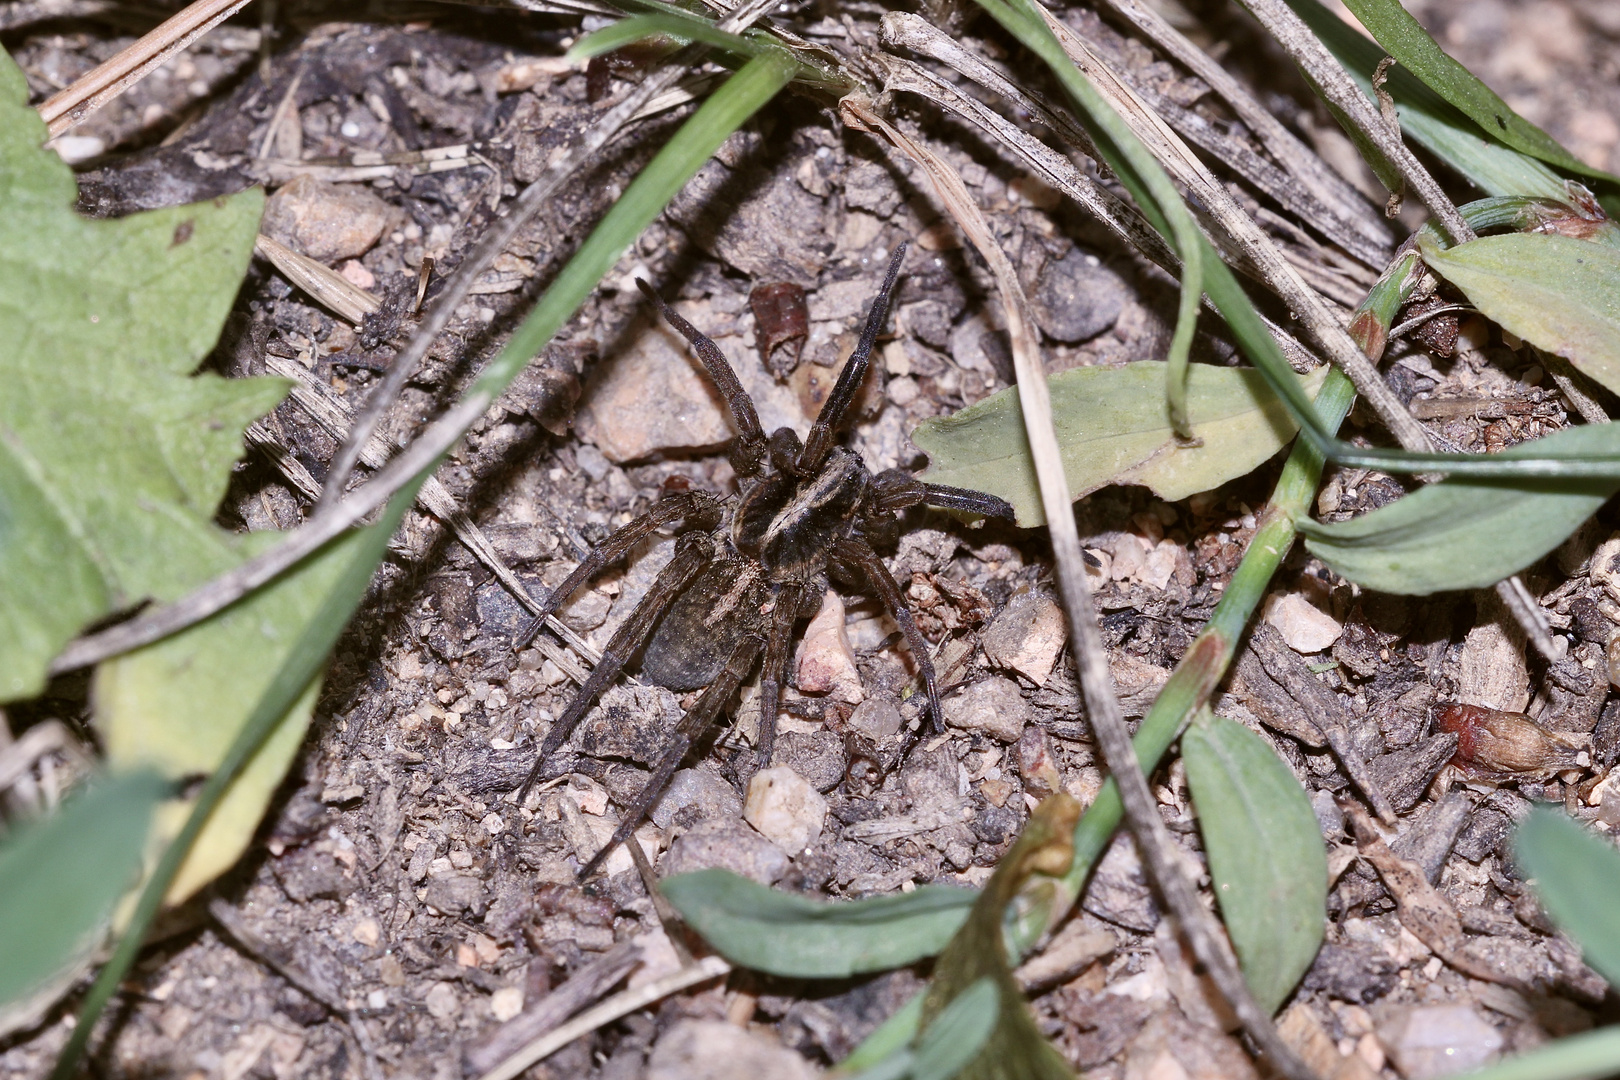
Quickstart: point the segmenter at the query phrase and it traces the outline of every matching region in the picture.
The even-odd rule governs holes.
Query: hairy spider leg
[[[645,596],[615,633],[590,676],[562,714],[552,725],[540,747],[534,765],[519,792],[518,805],[522,805],[530,789],[542,772],[548,758],[562,745],[602,691],[616,678],[630,658],[644,642],[657,622],[697,575],[715,556],[714,540],[705,533],[689,533],[682,537],[674,558],[659,574]]]
[[[620,824],[610,839],[590,860],[577,876],[582,881],[589,877],[615,848],[634,832],[657,799],[661,796],[672,775],[689,749],[699,742],[724,705],[738,689],[752,667],[762,644],[756,635],[748,635],[734,650],[725,668],[682,718],[671,741],[641,790],[627,807]]]
[[[804,587],[796,583],[785,583],[779,589],[776,596],[761,674],[761,708],[756,743],[756,760],[760,768],[769,768],[772,757],[782,685],[786,682],[786,672],[793,632],[804,593]]]
[[[886,322],[889,304],[907,248],[906,243],[900,243],[893,252],[882,288],[874,300],[857,346],[844,367],[812,426],[794,471],[801,476],[809,476],[822,467],[833,446],[837,430],[866,377],[870,356],[878,335]]]
[[[927,642],[917,627],[897,583],[874,548],[864,538],[847,538],[838,541],[833,550],[834,555],[847,563],[860,568],[905,635],[925,686],[931,727],[936,734],[943,732],[943,718],[935,671]]]
[[[720,501],[706,492],[690,491],[667,495],[645,514],[618,529],[593,549],[559,586],[549,594],[539,612],[515,640],[512,648],[518,652],[532,642],[548,617],[554,614],[573,593],[607,567],[629,553],[642,539],[669,523],[685,519],[696,528],[712,528],[719,521]]]
[[[766,440],[754,405],[723,353],[710,339],[667,305],[645,280],[638,278],[636,283],[641,292],[654,304],[664,319],[689,341],[726,403],[738,432],[737,440],[730,453],[734,470],[739,477],[753,476],[758,473],[766,448]]]
[[[998,496],[971,490],[922,482],[900,469],[890,469],[874,478],[873,485],[877,493],[876,511],[891,513],[922,503],[941,508],[957,510],[1010,520],[1015,518],[1014,508]]]

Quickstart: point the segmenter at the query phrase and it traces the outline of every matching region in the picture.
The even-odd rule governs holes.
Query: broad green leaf
[[[116,901],[134,884],[151,813],[170,785],[153,772],[139,771],[100,779],[45,818],[18,823],[0,845],[0,969],[0,1005],[19,1000],[43,984],[80,953],[95,945]]]
[[[1620,852],[1612,841],[1594,835],[1562,813],[1537,808],[1520,825],[1514,841],[1515,862],[1533,879],[1536,893],[1553,922],[1580,945],[1585,961],[1614,986],[1620,986],[1620,909],[1614,901],[1620,896]]]
[[[1327,525],[1302,517],[1297,523],[1309,550],[1346,578],[1366,587],[1399,594],[1424,595],[1441,591],[1488,587],[1530,565],[1566,539],[1620,487],[1620,480],[1603,478],[1494,480],[1485,478],[1450,478],[1423,488],[1359,518]],[[1548,454],[1620,454],[1620,423],[1574,427],[1491,457],[1501,459]]]
[[[1322,942],[1328,871],[1320,829],[1308,799],[1295,776],[1262,739],[1242,725],[1204,711],[1181,738],[1181,750],[1222,916],[1252,995],[1268,1013],[1276,1011],[1311,964]]]
[[[938,953],[964,921],[976,894],[947,886],[926,886],[908,894],[844,903],[827,903],[777,891],[727,871],[712,869],[670,877],[661,884],[662,891],[683,917],[722,955],[736,964],[777,975],[808,978],[837,978],[898,967]]]
[[[1429,237],[1420,235],[1419,246],[1426,264],[1461,290],[1482,314],[1520,337],[1569,360],[1584,373],[1612,391],[1620,392],[1620,249],[1559,235],[1513,233],[1479,238],[1447,249]]]
[[[1620,1075],[1620,1028],[1609,1026],[1600,1029],[1557,1039],[1525,1053],[1474,1072],[1457,1075],[1458,1080],[1593,1080]]]
[[[1620,183],[1620,179],[1575,158],[1548,134],[1518,114],[1464,66],[1444,52],[1423,27],[1395,0],[1344,0],[1349,9],[1389,54],[1424,84],[1498,140],[1516,150],[1566,170]]]
[[[1175,438],[1164,396],[1165,363],[1142,360],[1119,367],[1082,367],[1049,378],[1053,415],[1070,489],[1077,499],[1108,484],[1143,484],[1171,502],[1249,473],[1276,453],[1298,430],[1284,404],[1270,391],[1260,371],[1191,364],[1188,402],[1193,431],[1203,445],[1185,448]],[[911,438],[931,459],[922,477],[932,482],[998,493],[1015,507],[1020,526],[1036,527],[1044,520],[1016,392],[1010,387],[950,416],[925,420]],[[1298,380],[1313,397],[1326,371]]]
[[[1035,809],[1023,831],[975,901],[971,913],[935,963],[933,978],[925,994],[920,1025],[919,1047],[960,996],[988,978],[997,990],[998,1006],[995,1026],[979,1053],[957,1074],[967,1080],[1071,1080],[1074,1074],[1058,1051],[1040,1034],[1013,976],[1004,930],[1009,908],[1018,903],[1044,907],[1057,919],[1062,912],[1051,910],[1061,893],[1060,882],[1074,858],[1070,837],[1080,813],[1079,803],[1063,793],[1052,796]]]
[[[923,1032],[916,1044],[911,1074],[914,1080],[951,1080],[981,1051],[996,1025],[999,1011],[999,995],[994,979],[984,975],[955,997]]]
[[[11,58],[0,54],[0,286],[0,559],[0,701],[39,693],[49,659],[86,623],[149,598],[170,600],[240,560],[231,537],[212,523],[249,421],[276,405],[288,387],[281,379],[232,380],[192,374],[215,341],[247,266],[263,202],[257,190],[201,204],[141,213],[117,220],[89,220],[76,215],[74,175],[54,152],[41,149],[46,128],[27,102],[27,85]]]
[[[1548,165],[1503,143],[1443,99],[1399,64],[1388,72],[1386,88],[1394,101],[1403,131],[1488,194],[1536,196],[1564,200],[1569,196],[1563,181]],[[1386,51],[1354,30],[1316,0],[1286,0],[1320,41],[1339,59],[1370,100],[1376,100],[1371,80]]]

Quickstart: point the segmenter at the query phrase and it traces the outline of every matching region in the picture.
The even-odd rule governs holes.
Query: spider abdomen
[[[758,633],[767,590],[755,563],[733,556],[720,558],[705,568],[658,622],[642,656],[641,671],[652,682],[678,692],[701,689],[714,681],[746,634]]]
[[[733,540],[739,551],[760,561],[772,582],[804,581],[824,568],[833,545],[849,535],[862,500],[870,486],[871,477],[859,458],[848,450],[834,449],[821,469],[811,477],[797,477],[783,471],[765,477],[743,497],[733,518]]]

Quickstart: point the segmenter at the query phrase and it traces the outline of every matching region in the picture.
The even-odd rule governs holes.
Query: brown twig
[[[228,17],[247,5],[248,0],[197,0],[181,11],[38,106],[38,112],[45,121],[51,138],[60,135],[121,94]]]

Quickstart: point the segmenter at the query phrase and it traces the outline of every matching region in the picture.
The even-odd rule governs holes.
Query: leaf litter
[[[533,731],[573,693],[564,670],[539,650],[509,653],[521,609],[432,519],[413,516],[337,660],[310,739],[254,852],[219,893],[289,954],[302,975],[358,1010],[385,1073],[456,1056],[620,942],[636,942],[653,977],[674,959],[656,911],[628,865],[589,893],[573,887],[569,868],[640,784],[635,760],[588,761],[526,814],[499,801],[525,768]],[[1025,533],[965,531],[942,519],[903,546],[891,562],[958,685],[1005,678],[1028,706],[1025,736],[1007,744],[960,730],[875,787],[861,786],[860,752],[915,716],[909,671],[876,610],[851,609],[846,627],[867,700],[854,705],[801,696],[777,757],[828,790],[824,840],[788,860],[752,835],[716,756],[683,776],[679,800],[643,838],[660,871],[706,858],[815,896],[872,896],[932,882],[982,884],[1050,773],[1085,802],[1103,775],[1074,705],[1073,667],[1065,657],[1039,687],[1012,670],[991,672],[976,645],[1014,598],[1050,589],[1041,542]],[[1261,732],[1309,790],[1337,877],[1327,943],[1296,997],[1334,1049],[1382,1065],[1426,1002],[1457,1000],[1515,1045],[1580,1026],[1597,983],[1547,929],[1505,855],[1506,826],[1528,803],[1579,792],[1556,777],[1477,794],[1462,823],[1431,821],[1423,776],[1391,846],[1406,860],[1424,853],[1463,930],[1548,999],[1483,991],[1404,936],[1392,893],[1373,872],[1332,858],[1349,840],[1330,798],[1351,784],[1329,752],[1275,733],[1235,695],[1216,710]],[[158,168],[196,186],[246,184],[267,121],[302,56],[320,76],[291,108],[310,156],[492,136],[497,164],[517,175],[591,110],[585,72],[557,71],[491,105],[481,90],[513,66],[479,14],[420,31],[356,28],[306,38],[265,87],[251,78],[169,145],[102,166],[85,183],[105,207],[132,208]],[[676,446],[669,460],[613,462],[595,446],[542,428],[558,387],[590,411],[595,375],[641,312],[630,294],[605,289],[543,360],[549,375],[480,424],[443,477],[531,588],[552,586],[583,549],[679,478],[723,486],[727,465]],[[934,234],[926,211],[907,202],[905,170],[857,138],[801,119],[789,139],[743,134],[722,151],[712,182],[757,191],[741,207],[764,229],[789,205],[798,216],[777,242],[814,245],[809,330],[782,407],[804,410],[861,312],[830,301],[869,293],[872,264],[898,239]],[[1079,508],[1117,674],[1172,666],[1230,575],[1266,490],[1263,476],[1171,504],[1138,489],[1105,489]],[[189,1065],[226,1060],[269,1075],[343,1075],[357,1050],[316,1003],[182,909],[202,933],[161,941],[115,1060]],[[1406,600],[1352,592],[1307,560],[1281,581],[1344,628],[1328,651],[1308,658],[1355,717],[1361,752],[1393,769],[1425,744],[1434,703],[1484,692],[1477,675],[1514,646],[1453,630],[1491,616],[1468,595]],[[1230,1058],[1197,1056],[1190,1043],[1224,1044],[1169,943],[1127,842],[1078,918],[1121,945],[1035,1000],[1038,1024],[1087,1075],[1121,1075],[1170,1054],[1191,1076]],[[946,239],[910,265],[883,377],[854,443],[883,466],[911,461],[910,429],[1006,386],[1003,346],[967,296],[986,287]],[[676,1050],[743,1009],[786,1047],[821,1063],[838,1059],[921,984],[907,969],[858,984],[710,986],[567,1047],[541,1068],[556,1076],[691,1066]],[[1555,402],[1543,403],[1531,359],[1467,328],[1458,358],[1399,357],[1391,379],[1398,391],[1465,402],[1433,426],[1461,448],[1513,442],[1563,423]],[[255,374],[266,351],[302,365],[355,401],[388,355],[260,269],[253,272],[215,362],[231,374]],[[1605,573],[1573,547],[1549,564],[1549,615],[1574,642],[1568,658],[1541,674],[1539,720],[1613,758],[1620,730],[1602,711]],[[407,396],[409,416],[493,349],[501,324],[600,206],[606,184],[570,189],[468,307]],[[468,169],[373,186],[399,213],[379,244],[356,259],[380,296],[401,295],[424,257],[451,261],[486,213],[493,180]],[[653,272],[683,264],[682,309],[737,359],[754,351],[748,293],[762,267],[800,252],[687,233],[666,221],[637,251]],[[950,148],[953,163],[1036,275],[1068,257],[1067,236],[1112,259],[1109,236],[1047,204],[1006,161]],[[1161,356],[1173,309],[1155,298],[1158,279],[1123,257],[1131,295],[1104,334],[1048,350],[1058,368]],[[304,511],[264,461],[250,459],[225,502],[227,523],[286,528]],[[648,581],[644,557],[575,602],[565,618],[588,641],[602,642]],[[1321,507],[1330,519],[1380,505],[1400,489],[1389,477],[1348,469],[1331,475]],[[269,423],[303,459],[324,461],[330,436],[287,405]],[[0,1056],[7,1074],[37,1075],[55,1039],[49,1030],[12,1036]],[[1204,859],[1185,782],[1172,770],[1157,781],[1191,858]],[[85,709],[72,687],[53,686],[48,703],[14,709],[11,720]],[[384,122],[365,103],[370,72],[406,102]],[[515,48],[555,55],[561,31],[529,25]],[[204,175],[172,164],[203,143],[229,166]],[[232,114],[256,118],[246,135],[224,122]],[[628,177],[638,150],[609,170]],[[394,77],[411,49],[423,63]]]

